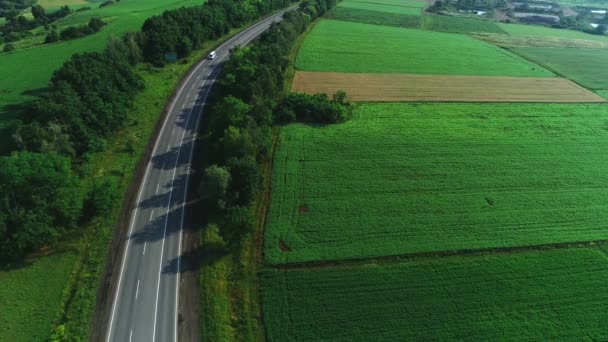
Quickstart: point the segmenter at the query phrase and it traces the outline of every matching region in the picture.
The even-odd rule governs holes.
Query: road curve
[[[156,141],[142,181],[132,214],[123,252],[121,266],[106,334],[106,341],[139,341],[143,342],[168,341],[177,341],[180,272],[182,235],[191,163],[200,120],[204,113],[207,96],[219,73],[221,64],[228,56],[233,47],[246,45],[268,29],[273,22],[281,21],[283,13],[298,6],[294,6],[262,20],[246,29],[217,48],[217,57],[213,60],[202,60],[188,75],[175,95]]]

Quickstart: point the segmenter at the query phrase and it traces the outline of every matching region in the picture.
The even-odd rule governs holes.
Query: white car
[[[213,51],[209,53],[208,58],[208,59],[212,60],[215,59],[216,55],[216,51]]]

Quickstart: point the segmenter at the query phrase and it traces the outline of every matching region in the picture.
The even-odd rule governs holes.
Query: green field
[[[58,317],[64,289],[77,257],[71,253],[60,253],[35,260],[32,264],[7,271],[0,269],[0,341],[46,341],[51,333],[51,325]]]
[[[382,12],[371,10],[365,10],[341,7],[335,7],[328,16],[328,17],[336,20],[349,21],[370,24],[390,26],[413,28],[421,28],[421,16],[417,15],[405,15],[393,13]]]
[[[91,17],[99,17],[113,20],[97,34],[85,37],[80,39],[41,46],[8,54],[0,54],[0,129],[4,121],[15,118],[14,114],[6,106],[12,104],[20,103],[30,98],[27,94],[32,93],[46,86],[53,72],[57,69],[74,53],[86,51],[101,51],[105,46],[107,39],[112,36],[116,37],[126,32],[138,31],[146,18],[161,13],[166,9],[197,5],[203,2],[199,0],[127,0],[103,8],[75,13],[57,22],[59,27],[86,23]]]
[[[266,271],[262,274],[264,315],[269,341],[428,341],[551,341],[608,340],[608,261],[605,254],[595,249],[572,249],[472,257],[451,257],[432,260],[409,261],[387,265],[367,264],[360,267],[339,267]]]
[[[342,2],[338,4],[337,8],[345,8],[352,9],[367,10],[397,14],[408,15],[421,15],[421,8],[426,4],[423,2],[415,2],[421,5],[417,7],[402,6],[396,5],[387,5],[379,3],[364,2],[352,1],[348,0]]]
[[[558,29],[535,25],[514,24],[497,23],[501,28],[509,34],[515,36],[529,36],[550,37],[574,39],[581,39],[608,42],[608,37],[606,36],[595,35],[573,30],[562,29]]]
[[[424,28],[429,30],[446,32],[465,33],[479,32],[498,33],[506,33],[497,23],[492,21],[469,18],[456,17],[432,15],[424,15]]]
[[[608,90],[600,90],[596,91],[597,94],[607,99],[608,99]]]
[[[513,51],[527,58],[545,66],[564,76],[586,87],[593,89],[608,89],[608,49],[584,49],[562,48],[534,48],[519,48],[513,49]]]
[[[331,20],[323,20],[317,24],[305,40],[296,58],[296,67],[301,70],[314,71],[389,73],[442,74],[509,76],[553,76],[552,73],[505,50],[463,35],[418,30]]]
[[[411,7],[422,8],[428,4],[425,0],[345,0],[345,2],[356,2],[365,3],[373,5],[388,5],[406,7]]]
[[[271,202],[265,240],[265,255],[269,263],[294,262],[371,257],[451,250],[503,247],[608,239],[608,158],[605,150],[608,143],[608,105],[501,104],[359,104],[353,119],[342,124],[317,127],[296,123],[282,128],[275,156]]]

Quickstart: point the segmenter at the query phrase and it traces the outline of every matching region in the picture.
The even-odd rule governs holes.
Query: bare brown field
[[[332,94],[340,90],[346,91],[349,101],[367,101],[388,102],[411,101],[455,102],[529,102],[574,103],[607,102],[604,98],[564,78],[552,77],[537,78],[525,77],[468,76],[440,75],[384,74],[346,73],[320,72],[309,72],[297,71],[292,86],[292,91],[311,94],[318,93]]]

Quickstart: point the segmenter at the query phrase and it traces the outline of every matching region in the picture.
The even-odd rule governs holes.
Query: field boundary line
[[[596,247],[600,245],[608,244],[608,238],[601,240],[593,240],[573,242],[563,242],[523,246],[501,247],[496,247],[450,250],[411,253],[407,253],[395,255],[372,257],[355,258],[336,260],[314,261],[298,262],[278,264],[269,264],[268,266],[275,269],[295,269],[318,268],[324,268],[346,266],[359,266],[367,264],[382,263],[395,263],[403,261],[415,260],[419,259],[442,258],[457,256],[478,256],[498,254],[510,254],[537,251],[541,252],[558,249],[585,248]]]

